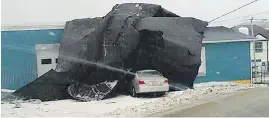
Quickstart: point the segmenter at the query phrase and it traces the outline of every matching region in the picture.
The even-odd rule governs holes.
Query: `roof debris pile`
[[[106,16],[102,17],[72,20],[67,22],[64,31],[64,35],[60,44],[59,59],[56,70],[57,72],[50,71],[45,75],[56,73],[66,73],[65,76],[58,77],[54,76],[52,80],[46,76],[41,76],[49,83],[36,83],[40,78],[20,89],[15,92],[28,98],[45,100],[66,99],[68,94],[77,99],[86,101],[93,100],[100,100],[111,96],[114,91],[120,92],[127,89],[128,85],[126,81],[134,76],[135,71],[146,69],[154,69],[160,72],[169,79],[169,83],[179,83],[191,88],[196,77],[201,63],[200,55],[201,51],[203,33],[207,25],[207,22],[188,17],[181,17],[173,13],[166,10],[159,5],[139,3],[116,4]],[[31,95],[31,93],[42,91],[47,91],[53,88],[59,88],[45,94],[39,93],[39,95]],[[57,93],[57,97],[52,97],[53,93]],[[23,90],[27,88],[27,92]],[[101,93],[102,96],[97,96]],[[86,97],[81,97],[86,95]]]

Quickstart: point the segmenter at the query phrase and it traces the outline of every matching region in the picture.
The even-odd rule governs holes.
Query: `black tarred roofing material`
[[[68,77],[69,74],[65,72],[63,72],[59,73],[53,70],[51,70],[46,73],[28,84],[12,93],[12,95],[5,98],[3,99],[8,99],[13,96],[13,99],[21,99],[25,100],[34,99],[39,99],[42,101],[58,100],[71,98],[71,96],[67,93],[67,89],[70,84],[74,82],[72,79]]]
[[[70,85],[68,88],[68,93],[74,98],[78,100],[85,101],[95,101],[100,100],[114,96],[114,95],[111,94],[114,88],[115,89],[116,89],[117,79],[116,81],[108,82],[103,82],[93,85],[81,84],[79,83]]]
[[[153,69],[157,70],[167,77],[171,83],[179,83],[191,88],[198,73],[199,67],[201,63],[200,55],[202,46],[201,41],[203,37],[203,32],[207,25],[207,22],[192,18],[184,18],[164,9],[160,5],[137,3],[117,4],[107,15],[101,18],[93,18],[72,20],[67,22],[64,31],[64,36],[60,43],[59,60],[56,70],[60,72],[67,72],[66,77],[80,84],[88,87],[92,87],[97,84],[107,81],[113,81],[118,80],[116,87],[118,92],[127,90],[129,85],[126,79],[131,79],[133,76],[132,72],[144,69]],[[53,88],[47,87],[58,87],[55,82],[63,78],[56,78],[47,85],[41,88],[29,84],[25,86],[36,87],[23,92],[22,94],[28,92],[27,96],[35,96],[39,97],[43,100],[62,99],[66,99],[67,87],[74,83],[67,83],[69,84],[50,93],[44,92],[37,93],[40,91],[48,91]],[[49,78],[53,72],[47,72],[46,75],[40,78]],[[113,92],[114,88],[106,90]],[[80,90],[73,85],[73,89]],[[131,72],[123,72],[128,69]],[[39,94],[30,94],[31,92]],[[72,91],[70,94],[75,95]],[[109,91],[107,94],[110,95]],[[118,71],[120,69],[123,71]],[[88,91],[87,93],[92,93]]]

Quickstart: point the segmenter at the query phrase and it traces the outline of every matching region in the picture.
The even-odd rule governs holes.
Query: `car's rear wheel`
[[[133,97],[137,97],[137,94],[135,89],[132,85],[131,92],[131,96]]]

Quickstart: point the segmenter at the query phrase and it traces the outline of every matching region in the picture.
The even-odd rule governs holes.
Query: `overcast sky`
[[[2,25],[22,25],[43,24],[45,25],[63,23],[69,20],[81,18],[103,16],[109,12],[115,4],[119,3],[134,2],[147,3],[160,4],[166,9],[184,17],[194,17],[203,20],[208,21],[213,19],[236,8],[241,6],[254,0],[1,0],[2,4]],[[241,17],[254,14],[254,18],[263,19],[269,19],[269,0],[260,0],[253,4],[235,12],[217,21],[212,23],[211,25],[221,25],[225,26],[230,27],[237,24],[250,21],[246,20],[252,16],[245,17]]]

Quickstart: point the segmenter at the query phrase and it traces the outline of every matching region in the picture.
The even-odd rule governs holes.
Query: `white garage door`
[[[37,67],[37,73],[38,77],[42,76],[44,74],[49,71],[49,70],[54,69],[56,68],[57,60],[58,60],[59,46],[61,45],[57,44],[37,44],[35,47],[36,51]]]

